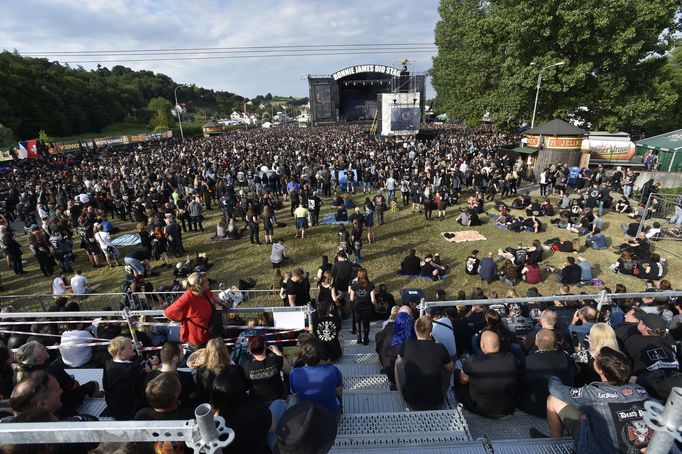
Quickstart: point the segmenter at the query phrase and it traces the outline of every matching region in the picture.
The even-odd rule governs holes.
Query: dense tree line
[[[153,98],[163,98],[174,101],[173,91],[177,85],[170,77],[150,71],[135,71],[122,66],[115,66],[111,70],[103,67],[88,71],[80,67],[74,68],[44,59],[26,58],[11,52],[1,52],[0,57],[0,123],[12,130],[16,138],[35,138],[41,129],[51,136],[64,136],[100,130],[111,123],[131,118],[148,124],[154,114],[146,109]],[[230,92],[209,90],[192,85],[180,87],[177,97],[186,109],[208,115],[228,115],[234,110],[241,110],[244,98]]]
[[[679,53],[675,61],[669,51],[675,46],[675,34],[680,30],[681,4],[678,0],[542,0],[441,0],[439,10],[441,18],[434,31],[438,53],[433,62],[433,84],[437,91],[436,108],[462,120],[478,122],[487,110],[494,121],[512,126],[531,119],[537,78],[540,69],[561,61],[566,64],[544,70],[535,124],[557,117],[582,119],[592,129],[655,130],[663,128],[675,114],[680,122],[680,83],[670,65],[680,61]]]

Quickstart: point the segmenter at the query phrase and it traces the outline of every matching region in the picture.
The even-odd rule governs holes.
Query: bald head
[[[494,353],[499,352],[500,346],[500,341],[499,337],[495,332],[487,330],[482,333],[480,341],[481,348],[485,354]]]
[[[552,330],[543,328],[539,330],[536,336],[536,345],[540,351],[553,351],[556,347],[557,339],[556,335]]]

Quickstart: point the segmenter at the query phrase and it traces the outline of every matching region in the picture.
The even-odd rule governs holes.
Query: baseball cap
[[[276,441],[274,453],[279,454],[320,454],[327,453],[334,442],[337,432],[337,423],[336,419],[329,410],[310,401],[304,400],[289,408],[281,417],[276,429]]]
[[[641,319],[645,326],[652,330],[663,330],[667,328],[667,323],[660,315],[647,313]]]

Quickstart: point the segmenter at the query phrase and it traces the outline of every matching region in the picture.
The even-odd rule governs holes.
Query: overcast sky
[[[4,3],[0,17],[0,47],[23,52],[154,49],[210,47],[340,44],[382,43],[433,43],[434,27],[438,19],[438,0],[421,0],[414,2],[395,0],[336,0],[332,1],[286,0],[192,0],[187,2],[142,0],[9,0]],[[146,69],[165,74],[182,84],[194,83],[204,87],[229,91],[249,97],[268,92],[279,95],[308,96],[306,74],[328,74],[354,64],[381,64],[398,66],[397,61],[407,58],[415,62],[414,70],[424,71],[430,68],[432,53],[397,52],[390,54],[201,60],[100,63],[108,67],[120,64],[136,69]],[[93,57],[58,57],[63,62],[89,60]],[[81,66],[91,68],[97,64],[89,63]],[[429,85],[428,98],[434,97]]]

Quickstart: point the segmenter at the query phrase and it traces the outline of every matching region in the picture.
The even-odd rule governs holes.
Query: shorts
[[[307,228],[308,227],[308,223],[306,218],[296,218],[296,228],[299,229]]]
[[[577,438],[578,433],[580,426],[581,413],[579,409],[574,406],[569,404],[564,407],[559,413],[558,415],[566,432],[573,438]]]

